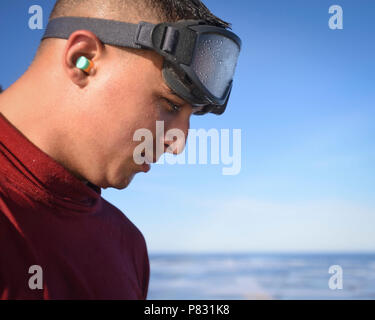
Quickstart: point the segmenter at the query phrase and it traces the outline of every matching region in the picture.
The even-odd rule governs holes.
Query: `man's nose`
[[[174,121],[168,125],[165,132],[164,143],[164,152],[171,153],[175,155],[182,153],[185,147],[189,129],[190,127],[190,115],[187,119],[186,117]]]

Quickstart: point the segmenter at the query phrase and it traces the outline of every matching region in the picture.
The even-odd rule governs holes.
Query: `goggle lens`
[[[196,50],[191,66],[197,77],[212,95],[218,98],[224,98],[228,93],[228,89],[232,80],[233,79],[240,51],[239,46],[232,40],[219,34],[211,33],[201,34],[199,38]]]

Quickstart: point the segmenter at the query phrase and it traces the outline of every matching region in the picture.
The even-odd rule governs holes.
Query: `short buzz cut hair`
[[[225,28],[231,28],[231,24],[222,20],[216,16],[199,0],[104,0],[57,0],[50,16],[50,20],[58,17],[71,16],[81,16],[103,18],[126,21],[130,15],[137,15],[142,19],[147,14],[155,18],[161,22],[175,22],[179,20],[204,20],[207,24]],[[105,12],[103,16],[96,16],[101,12]]]
[[[147,20],[152,20],[158,23],[167,22],[176,22],[180,20],[204,20],[207,24],[224,28],[231,28],[231,24],[217,17],[203,4],[201,0],[57,0],[49,17],[49,21],[56,18],[69,16],[95,18],[115,20],[132,23],[139,23],[140,21],[151,22]],[[44,39],[40,44],[35,56],[34,60],[41,55],[48,42],[54,39]],[[124,51],[130,51],[126,48],[119,48]]]

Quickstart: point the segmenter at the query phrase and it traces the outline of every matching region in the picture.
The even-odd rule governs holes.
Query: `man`
[[[180,153],[184,149],[191,115],[197,110],[206,110],[207,104],[185,100],[187,95],[179,94],[179,83],[170,79],[168,86],[163,69],[166,58],[154,50],[134,45],[122,45],[123,38],[112,30],[118,26],[124,28],[135,26],[141,21],[147,22],[147,29],[162,22],[176,22],[182,20],[204,20],[206,24],[224,29],[229,25],[213,15],[199,0],[58,0],[50,17],[50,23],[33,63],[23,76],[0,95],[0,298],[5,299],[146,299],[149,280],[149,261],[144,237],[134,224],[121,212],[101,197],[101,188],[126,188],[137,173],[149,171],[149,163],[157,161],[163,152]],[[185,137],[177,140],[162,136],[163,141],[153,141],[152,158],[141,164],[135,162],[134,151],[139,143],[132,138],[138,129],[148,129],[156,136],[156,121],[164,121],[164,133],[171,129],[180,129]],[[78,68],[79,58],[89,62],[91,69]],[[163,149],[158,152],[153,147],[161,142]],[[224,98],[229,98],[229,89]],[[138,34],[143,30],[137,26]],[[182,37],[186,28],[180,31]]]

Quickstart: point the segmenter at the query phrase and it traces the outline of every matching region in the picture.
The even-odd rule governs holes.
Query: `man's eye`
[[[174,113],[178,113],[181,109],[182,107],[179,105],[167,99],[165,99],[171,109],[172,112]]]

